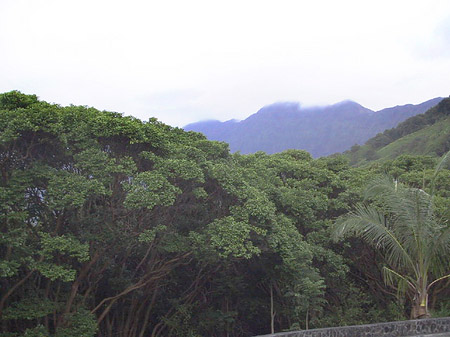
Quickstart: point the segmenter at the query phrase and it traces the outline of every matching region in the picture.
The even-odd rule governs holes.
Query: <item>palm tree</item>
[[[420,189],[406,186],[386,176],[374,180],[366,187],[365,198],[374,200],[373,205],[361,204],[357,205],[354,211],[338,219],[331,230],[335,240],[351,235],[360,237],[381,252],[387,265],[383,269],[384,280],[387,285],[396,288],[399,295],[407,295],[412,301],[411,319],[429,317],[428,304],[428,295],[430,290],[437,282],[450,277],[448,253],[450,252],[450,226],[437,223],[433,210],[433,196]],[[436,172],[443,167],[442,163],[449,157],[449,151],[437,168]]]

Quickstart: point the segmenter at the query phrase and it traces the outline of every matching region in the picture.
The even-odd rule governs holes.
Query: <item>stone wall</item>
[[[426,336],[436,334],[436,337],[450,336],[450,317],[445,318],[425,319],[372,324],[367,325],[349,326],[330,328],[295,331],[280,333],[270,334],[258,337],[395,337],[418,336]]]

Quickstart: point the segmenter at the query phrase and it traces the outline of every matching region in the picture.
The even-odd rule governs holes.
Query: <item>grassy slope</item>
[[[382,162],[389,159],[394,159],[400,155],[405,154],[426,155],[437,156],[450,150],[450,117],[437,123],[419,130],[403,137],[375,151],[368,145],[363,145],[354,154],[349,151],[345,152],[353,165],[360,166],[374,162]],[[373,153],[368,155],[369,150]]]
[[[355,146],[350,150],[345,152],[353,165],[362,165],[376,161],[382,161],[395,158],[402,154],[410,154],[440,156],[450,150],[450,98],[446,98],[440,103],[423,114],[417,115],[408,119],[400,124],[395,128],[388,130],[370,139],[362,146]]]
[[[401,154],[435,155],[444,151],[444,148],[448,147],[450,140],[450,117],[437,123],[405,136],[376,151],[377,157],[382,158],[392,159]]]

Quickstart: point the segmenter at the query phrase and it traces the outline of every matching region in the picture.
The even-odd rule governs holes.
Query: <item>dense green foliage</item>
[[[404,318],[408,313],[409,302],[397,302],[393,288],[384,286],[382,278],[382,253],[356,239],[337,244],[331,240],[330,229],[332,222],[362,200],[361,192],[368,178],[385,171],[406,183],[415,185],[430,181],[436,161],[430,157],[405,157],[369,168],[352,168],[344,156],[313,160],[306,151],[292,150],[272,155],[259,152],[251,155],[229,154],[228,144],[209,141],[202,135],[167,126],[153,119],[145,122],[116,113],[80,106],[61,107],[18,92],[0,94],[0,236],[1,336],[248,336],[283,330],[363,323]],[[433,187],[436,192],[436,215],[448,221],[450,171],[443,168]],[[436,301],[450,294],[444,284],[430,292],[430,307],[444,313],[449,301]]]
[[[372,205],[358,204],[354,211],[340,217],[334,224],[333,233],[337,239],[349,234],[363,238],[367,242],[383,252],[386,264],[383,268],[385,282],[391,286],[396,287],[399,295],[408,296],[412,303],[411,319],[430,317],[428,309],[428,297],[431,287],[450,278],[450,267],[447,258],[450,252],[450,227],[444,223],[440,223],[434,214],[435,207],[433,195],[426,192],[420,188],[407,186],[387,176],[374,179],[368,186],[365,192],[366,197],[376,202]],[[450,152],[443,158],[443,162],[450,156]]]

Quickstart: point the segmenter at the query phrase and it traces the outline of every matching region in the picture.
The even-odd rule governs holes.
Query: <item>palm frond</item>
[[[446,166],[450,161],[450,151],[448,151],[441,159],[436,167],[434,176],[436,176],[438,172]]]
[[[435,184],[436,178],[438,174],[450,161],[450,151],[448,151],[442,158],[437,165],[432,179],[431,184],[432,195],[434,195],[435,188]]]
[[[332,229],[333,237],[336,240],[348,236],[359,236],[367,242],[375,247],[384,249],[387,254],[387,260],[389,264],[395,267],[408,265],[407,266],[415,271],[415,265],[410,256],[396,236],[387,226],[387,221],[384,215],[375,208],[360,204],[355,207],[355,211],[339,219],[335,223]]]
[[[425,252],[426,259],[426,263],[430,266],[430,270],[432,274],[438,277],[447,273],[449,268],[449,262],[448,257],[450,254],[450,226],[444,229],[440,228],[440,232],[433,241],[433,244],[429,246]]]
[[[395,210],[395,215],[397,219],[397,228],[396,233],[398,233],[399,239],[403,242],[406,249],[412,254],[417,255],[427,247],[433,244],[433,241],[437,233],[437,227],[434,222],[433,207],[431,196],[421,189],[407,188],[402,191],[402,197],[403,201],[402,206]]]
[[[441,233],[437,238],[435,241],[435,246],[434,244],[435,249],[440,251],[444,253],[445,254],[450,254],[450,226],[447,226]]]
[[[383,278],[387,286],[391,286],[395,288],[397,288],[397,296],[400,297],[405,294],[408,290],[409,289],[415,289],[415,285],[409,280],[404,276],[391,269],[387,267],[383,267]]]
[[[383,211],[389,216],[390,229],[402,244],[405,249],[412,258],[419,256],[421,251],[427,247],[433,244],[433,240],[436,236],[436,226],[434,226],[433,205],[432,197],[427,193],[421,189],[411,188],[395,181],[390,177],[385,175],[376,178],[368,184],[365,193],[365,198],[377,198],[377,201],[382,204]]]
[[[427,290],[428,290],[436,283],[447,278],[450,278],[450,274],[446,274],[448,275],[445,275],[435,280],[428,285]]]
[[[387,194],[393,193],[395,190],[395,180],[391,177],[387,175],[382,175],[376,177],[368,182],[364,191],[364,198],[365,200]]]

